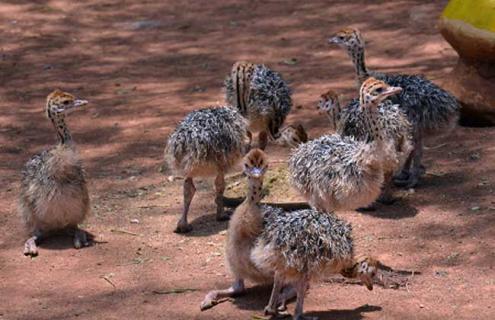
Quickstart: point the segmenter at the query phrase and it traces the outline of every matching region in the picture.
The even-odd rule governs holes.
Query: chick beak
[[[321,115],[323,114],[322,109],[319,104],[318,106],[317,104],[316,109],[318,114]]]
[[[367,278],[365,279],[363,279],[363,281],[367,289],[371,291],[373,290],[373,284],[371,279]]]
[[[253,167],[251,170],[251,176],[254,178],[260,178],[263,174],[263,169],[258,167]]]
[[[331,36],[328,40],[328,43],[331,44],[339,44],[340,42],[338,38],[339,37],[334,36],[332,38]]]
[[[83,106],[89,103],[87,102],[89,101],[85,100],[78,99],[74,101],[74,107],[78,107]]]
[[[386,96],[390,96],[395,95],[399,93],[403,90],[401,87],[390,87],[386,89],[384,93]]]

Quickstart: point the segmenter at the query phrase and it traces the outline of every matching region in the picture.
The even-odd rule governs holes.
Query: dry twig
[[[110,275],[104,275],[100,277],[107,282],[111,285],[112,285],[113,288],[116,289],[116,285],[112,282],[110,278],[113,274],[108,274]]]
[[[177,294],[191,292],[197,291],[199,289],[191,288],[173,288],[175,289],[165,290],[153,290],[152,293],[157,294],[165,294],[163,295],[170,294]]]
[[[139,234],[131,232],[126,230],[118,229],[111,229],[110,231],[114,233],[118,233],[130,235],[135,236],[139,236]]]

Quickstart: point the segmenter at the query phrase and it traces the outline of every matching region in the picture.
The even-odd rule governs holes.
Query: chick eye
[[[63,102],[64,105],[68,105],[69,104],[69,100],[68,102],[67,100]]]
[[[379,88],[375,91],[378,93],[382,93],[383,92],[383,88]]]

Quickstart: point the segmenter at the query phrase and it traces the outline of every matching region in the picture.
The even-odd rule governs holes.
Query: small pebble
[[[129,24],[126,29],[134,30],[151,29],[160,27],[161,23],[159,21],[153,20],[143,20],[141,21],[136,21],[132,23]]]
[[[469,155],[470,160],[475,161],[479,160],[481,157],[479,153],[476,152]]]
[[[435,275],[438,276],[444,277],[448,275],[448,272],[447,271],[439,270],[437,271],[435,271]]]

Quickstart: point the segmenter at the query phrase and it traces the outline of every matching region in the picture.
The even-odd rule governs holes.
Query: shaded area
[[[421,73],[441,84],[455,63],[456,54],[434,29],[437,16],[447,1],[406,0],[392,1],[269,1],[140,1],[132,0],[44,1],[6,0],[0,4],[2,47],[0,51],[0,184],[0,296],[9,296],[0,302],[0,316],[9,319],[160,319],[246,319],[263,311],[270,289],[255,287],[246,296],[201,314],[198,305],[208,290],[228,286],[232,280],[225,268],[224,248],[226,223],[215,222],[211,183],[205,178],[193,201],[190,218],[195,228],[189,236],[172,233],[182,208],[181,184],[168,181],[160,170],[166,137],[185,114],[199,107],[223,103],[222,81],[234,61],[245,60],[266,63],[285,77],[293,88],[295,106],[286,122],[304,124],[312,138],[328,132],[326,118],[318,116],[315,107],[320,94],[330,88],[343,94],[343,103],[357,94],[351,62],[343,51],[326,45],[326,37],[347,25],[360,28],[366,37],[369,68],[386,72]],[[417,270],[422,273],[407,290],[375,290],[370,294],[360,286],[343,284],[339,287],[315,283],[308,295],[305,309],[322,319],[339,318],[450,319],[493,318],[492,302],[494,251],[493,188],[495,184],[493,128],[458,128],[452,136],[434,143],[425,152],[426,175],[417,190],[398,195],[403,200],[370,214],[338,213],[353,224],[357,254],[372,254],[388,265],[405,270]],[[88,173],[93,213],[83,227],[95,235],[96,245],[82,250],[72,250],[70,238],[55,238],[42,247],[36,260],[22,257],[23,231],[15,212],[20,168],[31,155],[55,143],[55,133],[43,114],[45,96],[57,86],[91,101],[86,110],[71,114],[67,120]],[[274,168],[287,160],[289,150],[270,145],[268,152]],[[198,291],[163,295],[153,294],[153,290],[171,290],[191,287]],[[286,189],[276,191],[283,195]]]
[[[357,210],[362,214],[371,216],[376,218],[385,219],[401,219],[414,217],[418,214],[418,210],[414,207],[410,206],[408,202],[399,199],[392,205],[375,205],[377,206],[375,210]]]
[[[361,306],[354,309],[340,310],[336,310],[316,312],[311,312],[306,315],[311,316],[315,316],[322,320],[330,319],[357,320],[365,319],[367,313],[377,312],[382,310],[382,307],[378,306],[370,305],[366,304]]]

